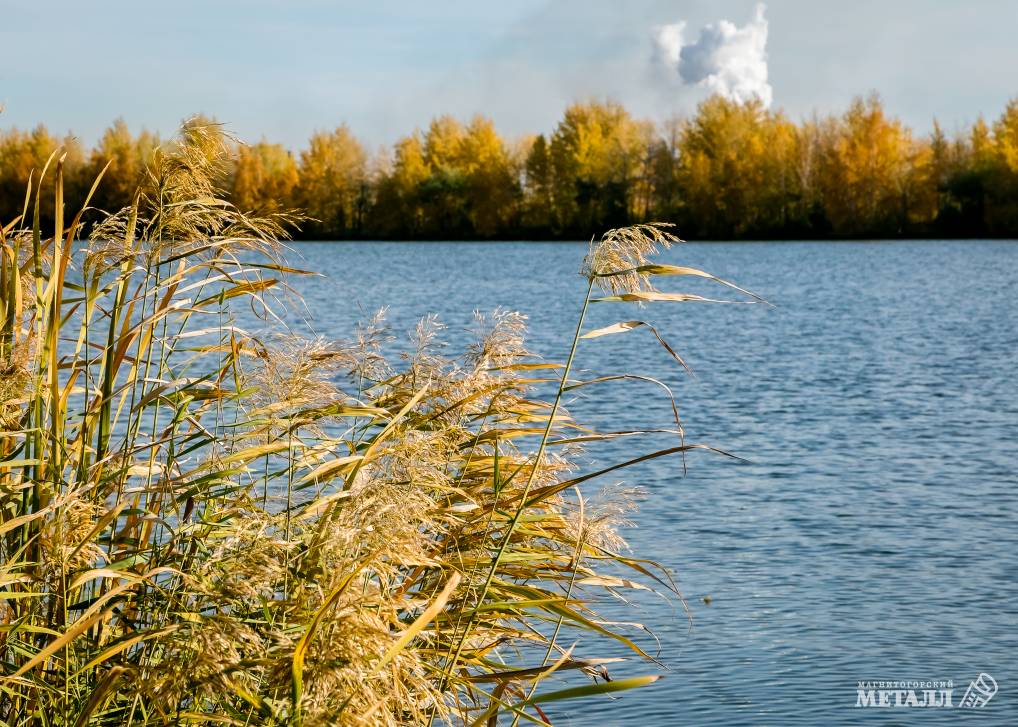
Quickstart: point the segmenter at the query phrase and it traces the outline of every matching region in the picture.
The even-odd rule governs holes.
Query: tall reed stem
[[[484,602],[520,519],[528,507],[527,499],[537,474],[559,411],[577,349],[589,304],[594,283],[594,279],[591,275],[588,279],[588,285],[580,311],[568,355],[565,361],[555,397],[535,455],[534,460],[521,494],[519,496],[520,501],[507,526],[501,542],[490,566],[473,612],[468,619],[457,645],[456,650],[446,669],[440,691],[444,690],[448,677],[458,661],[469,636],[470,631],[477,618],[477,610]]]

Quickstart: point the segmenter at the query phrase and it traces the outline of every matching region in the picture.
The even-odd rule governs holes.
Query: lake
[[[1010,241],[796,242],[686,244],[665,253],[659,261],[699,267],[759,293],[775,305],[657,304],[642,310],[616,304],[593,306],[590,327],[638,317],[653,322],[696,372],[691,379],[642,330],[584,343],[577,365],[593,374],[636,373],[660,377],[676,391],[689,441],[705,442],[750,460],[746,464],[711,454],[690,455],[685,476],[679,461],[656,460],[625,472],[624,481],[647,491],[627,537],[635,553],[671,567],[692,613],[692,627],[679,607],[646,595],[638,608],[604,603],[605,615],[648,625],[660,640],[665,679],[611,701],[552,704],[547,711],[555,725],[857,724],[895,719],[899,724],[955,724],[959,710],[855,708],[857,681],[952,680],[955,703],[981,671],[993,676],[1000,691],[974,718],[984,724],[1018,724],[1018,245]],[[567,243],[297,243],[291,262],[328,276],[298,281],[317,332],[327,337],[348,337],[355,323],[385,304],[393,331],[403,335],[427,312],[440,315],[450,344],[464,341],[472,310],[504,306],[530,316],[532,349],[559,360],[566,352],[585,284],[577,273],[586,245]],[[669,406],[654,390],[626,383],[569,403],[572,413],[607,429],[668,425]],[[598,462],[615,462],[655,448],[658,441],[628,441],[594,450]],[[630,660],[615,675],[654,673],[655,666]],[[580,642],[577,655],[605,655],[605,645]],[[681,289],[682,279],[665,279],[662,288]]]

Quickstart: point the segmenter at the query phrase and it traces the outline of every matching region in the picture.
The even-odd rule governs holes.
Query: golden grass
[[[646,259],[656,244],[675,240],[660,224],[612,231],[593,247],[585,268],[589,283],[568,357],[560,364],[538,360],[525,349],[523,316],[502,311],[478,322],[478,341],[460,356],[448,357],[434,344],[437,322],[425,319],[404,360],[383,357],[384,326],[372,321],[350,341],[305,340],[293,334],[260,337],[237,327],[232,311],[243,302],[272,324],[288,297],[279,241],[291,218],[249,216],[224,201],[216,184],[230,148],[218,127],[192,122],[155,159],[132,207],[100,219],[83,245],[80,213],[66,225],[62,217],[62,161],[57,157],[33,179],[22,217],[3,227],[0,284],[0,718],[10,725],[293,724],[497,724],[499,720],[547,724],[541,704],[648,685],[657,675],[607,682],[606,660],[590,655],[600,639],[618,640],[640,658],[648,658],[634,641],[590,610],[597,592],[674,588],[666,573],[624,553],[618,530],[633,505],[626,490],[599,504],[584,494],[584,484],[604,472],[696,447],[682,443],[594,473],[577,473],[578,447],[630,433],[598,433],[572,420],[562,407],[564,392],[624,377],[576,381],[569,375],[594,284],[602,281],[613,299],[652,291]],[[44,239],[38,223],[41,199],[55,194],[56,230]],[[551,674],[571,674],[570,685],[539,689]],[[632,330],[630,321],[592,337]],[[557,392],[549,402],[536,396],[541,386]]]

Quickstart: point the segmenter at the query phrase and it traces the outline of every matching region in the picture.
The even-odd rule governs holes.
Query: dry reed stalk
[[[81,212],[64,227],[60,158],[34,178],[22,217],[2,228],[0,270],[0,718],[10,725],[291,724],[495,724],[499,718],[546,724],[540,704],[643,686],[658,676],[598,682],[609,661],[586,656],[599,637],[618,640],[640,658],[650,658],[619,627],[599,620],[590,605],[596,591],[657,588],[676,593],[667,573],[622,554],[618,528],[632,501],[625,492],[608,508],[588,504],[584,484],[621,467],[698,448],[684,442],[593,473],[577,474],[576,447],[640,432],[597,433],[572,420],[562,407],[564,392],[624,379],[623,375],[580,381],[569,377],[580,342],[648,324],[631,321],[584,333],[583,318],[590,302],[666,299],[649,284],[653,276],[707,274],[648,262],[656,247],[676,241],[662,224],[610,231],[592,247],[583,269],[589,284],[568,356],[562,364],[536,361],[526,349],[524,317],[501,311],[479,322],[479,340],[459,357],[447,357],[433,345],[438,324],[426,318],[404,361],[386,360],[380,349],[388,334],[377,319],[347,342],[256,336],[236,326],[232,307],[243,300],[270,321],[286,303],[286,277],[300,273],[282,264],[280,240],[292,217],[248,215],[223,200],[217,185],[230,151],[230,140],[215,126],[190,121],[174,144],[158,152],[132,206],[96,220],[84,244]],[[39,226],[39,201],[51,193],[57,206],[57,229],[45,239]],[[537,688],[552,674],[579,677],[585,684],[546,692]],[[582,656],[560,646],[565,631],[585,635]],[[609,565],[633,570],[632,580],[606,574]],[[551,402],[537,398],[542,385],[557,390]],[[592,298],[594,285],[605,287],[607,298]]]

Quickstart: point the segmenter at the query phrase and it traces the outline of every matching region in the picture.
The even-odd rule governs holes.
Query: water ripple
[[[584,348],[579,365],[602,374],[623,371],[661,376],[678,394],[691,439],[709,442],[753,461],[745,465],[710,456],[691,457],[686,477],[677,464],[655,459],[627,476],[650,492],[629,539],[635,551],[673,568],[694,614],[692,631],[680,610],[651,598],[636,613],[605,603],[608,615],[651,624],[660,639],[668,676],[656,685],[609,700],[547,710],[555,725],[680,725],[955,724],[959,711],[854,709],[857,680],[954,679],[957,699],[980,671],[994,675],[1001,691],[986,709],[966,716],[981,724],[1018,724],[1018,475],[1018,388],[1014,379],[1018,357],[1018,244],[1006,241],[704,244],[671,250],[665,260],[707,269],[766,296],[778,306],[655,306],[644,311],[693,366],[698,378],[684,377],[660,350],[628,336]],[[576,272],[584,247],[575,244],[319,243],[298,246],[307,266],[329,276],[300,283],[322,335],[347,336],[357,320],[384,304],[396,332],[409,331],[426,312],[437,312],[450,327],[449,340],[460,341],[473,309],[505,306],[529,313],[537,351],[561,357],[573,325],[582,283]],[[578,416],[618,428],[644,420],[667,427],[668,405],[620,385],[570,403]],[[593,311],[592,325],[608,325],[620,310],[606,305]],[[625,458],[628,443],[600,451],[606,460]],[[618,674],[647,673],[648,666],[630,662]]]

